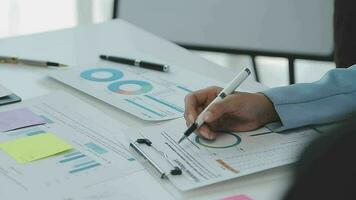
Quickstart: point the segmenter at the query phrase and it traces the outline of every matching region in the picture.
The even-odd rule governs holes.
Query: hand
[[[216,138],[219,132],[242,131],[248,131],[256,129],[268,123],[279,120],[278,114],[276,112],[272,103],[265,95],[258,93],[252,93],[236,92],[230,95],[229,95],[219,102],[212,105],[207,112],[204,118],[205,122],[196,132],[206,139],[212,140]],[[184,115],[187,126],[191,125],[206,106],[207,106],[211,103],[223,88],[217,87],[210,87],[192,93],[186,96],[185,101],[185,111]]]

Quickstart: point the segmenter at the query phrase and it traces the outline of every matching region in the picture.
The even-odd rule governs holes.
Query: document
[[[190,139],[178,144],[177,142],[180,138],[186,129],[185,121],[181,118],[165,124],[137,129],[131,129],[126,131],[133,142],[138,138],[145,138],[151,140],[153,148],[144,144],[140,145],[144,152],[158,165],[168,173],[172,167],[172,165],[180,167],[183,171],[183,175],[169,175],[168,178],[177,188],[184,191],[193,189],[261,171],[288,164],[297,160],[300,151],[318,134],[312,130],[305,129],[283,134],[274,133],[265,127],[255,131],[236,133],[223,133],[214,141],[209,141],[195,135],[191,135]]]
[[[155,200],[159,199],[166,200],[172,200],[176,199],[168,192],[158,183],[154,177],[145,170],[135,172],[129,175],[121,177],[99,184],[88,187],[84,189],[73,194],[66,194],[63,200],[113,200]]]
[[[11,94],[12,94],[12,92],[0,84],[0,98],[7,96]]]
[[[50,144],[62,150],[70,148],[63,143],[59,144],[57,139],[59,139],[72,147],[72,149],[49,157],[24,164],[20,164],[12,158],[5,151],[0,150],[0,199],[69,199],[68,196],[75,196],[83,190],[89,187],[93,187],[142,170],[144,169],[140,163],[132,156],[127,147],[125,135],[119,130],[127,127],[113,120],[91,106],[68,94],[61,92],[36,98],[18,105],[12,105],[5,109],[14,110],[20,106],[25,107],[46,121],[47,124],[5,132],[0,134],[0,143],[9,145],[14,141],[32,140],[33,137],[40,137],[41,140],[31,141],[32,144],[37,144],[49,133],[53,134],[57,138],[50,138]],[[49,153],[46,145],[46,149],[42,149],[40,152],[45,153]],[[54,151],[51,148],[51,155]],[[0,109],[4,111],[5,107]],[[15,144],[16,148],[20,147]]]
[[[42,118],[33,113],[32,111],[26,108],[22,108],[18,109],[1,112],[0,113],[0,132],[3,131],[7,131],[21,128],[26,127],[38,125],[47,123],[46,122],[43,118]]]
[[[221,86],[224,85],[216,81],[187,70],[172,68],[169,73],[161,72],[124,65],[115,64],[114,66],[97,66],[77,67],[68,69],[60,70],[50,74],[51,77],[103,101],[138,117],[144,120],[155,121],[172,119],[182,117],[184,112],[184,99],[186,95],[195,90],[201,89],[213,85],[217,85]]]

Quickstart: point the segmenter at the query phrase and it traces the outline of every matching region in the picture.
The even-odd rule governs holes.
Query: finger
[[[212,101],[219,92],[220,90],[221,92],[221,88],[217,87],[210,87],[205,89],[199,90],[190,94],[185,97],[185,111],[184,116],[187,121],[193,122],[196,118],[196,117],[199,112],[197,112],[197,107],[199,107],[202,105],[206,106],[205,105],[208,100]]]
[[[209,140],[213,140],[216,139],[217,135],[217,133],[211,130],[209,126],[205,124],[203,125],[197,130],[198,134],[204,138]]]
[[[184,117],[186,121],[186,122],[191,123],[195,120],[197,114],[196,107],[197,103],[197,99],[193,92],[185,97],[185,106]]]
[[[222,117],[225,114],[233,113],[239,109],[239,105],[240,103],[238,98],[235,98],[238,96],[234,94],[228,96],[219,102],[216,103],[212,105],[211,106],[206,113],[204,117],[204,121],[208,123],[215,121]]]

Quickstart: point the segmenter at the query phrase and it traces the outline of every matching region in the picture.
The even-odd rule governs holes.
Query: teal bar
[[[165,116],[152,110],[148,108],[133,101],[128,99],[125,99],[126,101],[131,103],[137,106],[150,112],[154,114],[160,116],[158,117],[163,117]]]
[[[181,89],[189,93],[193,92],[193,91],[189,89],[182,86],[177,86],[177,88]]]
[[[85,157],[86,156],[82,154],[77,156],[72,157],[62,160],[58,161],[61,163],[70,162],[70,161]]]
[[[75,173],[86,170],[92,168],[102,165],[100,163],[96,163],[96,164],[91,165],[81,168],[69,171],[69,173]]]
[[[81,154],[81,152],[72,152],[74,153],[67,154],[63,157],[71,157],[72,156]]]
[[[88,162],[83,163],[75,165],[73,166],[76,168],[81,167],[89,164],[96,163],[96,161],[90,161]]]
[[[44,119],[48,124],[50,124],[54,123],[54,122],[45,116],[41,115],[39,116]]]
[[[162,104],[175,110],[179,112],[184,113],[184,110],[175,105],[168,103],[160,99],[158,99],[149,95],[143,95],[146,97],[152,100]]]
[[[86,146],[92,150],[99,154],[103,154],[108,152],[107,150],[94,143],[90,142],[92,143],[88,143],[84,145]]]
[[[33,132],[27,133],[27,136],[31,136],[39,134],[42,134],[46,132],[43,131],[37,131]]]
[[[46,132],[38,128],[30,128],[28,129],[18,130],[9,132],[5,135],[11,136],[15,136],[26,135],[31,136],[31,134],[33,135],[37,133],[38,135],[41,131],[41,133],[45,133]]]

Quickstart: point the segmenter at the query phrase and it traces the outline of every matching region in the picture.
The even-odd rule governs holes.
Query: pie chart
[[[108,88],[111,91],[118,94],[127,95],[138,95],[146,93],[152,90],[154,88],[153,87],[149,82],[138,80],[125,80],[121,81],[115,82],[109,85]]]
[[[81,77],[87,80],[97,82],[106,82],[115,81],[122,78],[125,75],[120,70],[109,68],[94,68],[96,69],[92,69],[84,71],[80,74]]]
[[[195,142],[202,146],[209,148],[229,148],[235,146],[236,146],[241,143],[241,139],[239,136],[232,133],[223,133],[218,136],[216,140],[210,141],[212,140],[207,140],[196,135]]]

